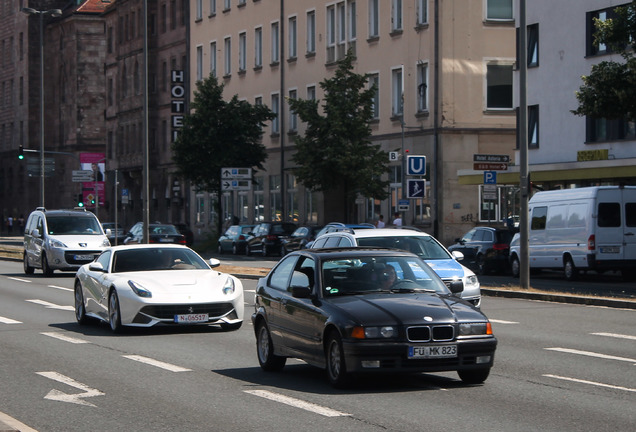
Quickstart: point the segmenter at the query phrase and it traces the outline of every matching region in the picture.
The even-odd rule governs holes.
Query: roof
[[[407,229],[377,228],[379,229],[368,230],[370,229],[355,229],[351,235],[357,238],[380,237],[411,237],[415,236],[420,237],[431,237],[430,234],[424,232]],[[342,234],[342,232],[338,232],[336,233],[331,233],[325,234],[325,236],[335,234]]]

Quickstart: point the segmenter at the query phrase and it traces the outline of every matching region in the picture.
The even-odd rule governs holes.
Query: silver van
[[[93,261],[102,251],[105,247],[109,247],[110,243],[97,217],[92,213],[85,210],[49,210],[39,207],[29,215],[25,226],[23,263],[25,274],[33,274],[35,268],[40,268],[45,276],[51,276],[54,270],[69,271],[76,271],[82,265]]]

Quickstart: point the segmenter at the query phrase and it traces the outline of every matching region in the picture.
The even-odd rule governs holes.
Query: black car
[[[103,222],[102,226],[104,230],[110,229],[110,235],[106,234],[112,246],[113,245],[118,245],[123,244],[126,237],[125,231],[121,225],[113,222]]]
[[[184,235],[179,232],[175,226],[171,224],[151,223],[149,226],[148,243],[173,243],[185,245],[186,243],[186,239]],[[137,222],[130,230],[127,234],[124,244],[128,244],[143,243],[143,222]]]
[[[450,252],[459,251],[464,255],[463,263],[468,266],[473,268],[478,274],[487,274],[494,271],[501,272],[505,272],[509,265],[508,261],[511,242],[514,232],[506,228],[476,227],[467,232],[463,237],[455,239],[456,243],[447,248]]]
[[[293,252],[282,259],[257,285],[254,311],[252,318],[256,339],[259,364],[264,371],[280,370],[284,367],[287,357],[299,358],[310,364],[327,370],[328,379],[336,387],[346,386],[352,374],[380,372],[421,372],[456,371],[465,383],[481,383],[486,380],[493,365],[497,342],[488,319],[480,310],[456,296],[462,289],[462,282],[453,282],[449,289],[425,262],[412,253],[380,248],[349,248],[345,249],[316,249]]]
[[[190,247],[193,245],[194,241],[194,233],[186,223],[176,223],[174,224],[178,231],[185,236],[186,244],[186,246]]]
[[[244,253],[247,240],[249,234],[253,229],[255,225],[231,225],[226,231],[223,236],[219,237],[218,242],[218,253],[220,254],[231,251],[235,255],[240,253]]]
[[[316,235],[322,228],[322,226],[300,226],[287,238],[283,238],[281,241],[281,256],[283,256],[290,252],[298,250],[305,249],[307,244],[315,239]]]
[[[248,237],[245,249],[246,255],[250,255],[256,252],[262,253],[263,257],[273,253],[280,254],[281,238],[291,235],[296,230],[297,226],[295,223],[274,221],[275,222],[264,222],[256,225]]]

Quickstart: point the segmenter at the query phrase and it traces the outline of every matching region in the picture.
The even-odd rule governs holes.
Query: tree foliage
[[[201,190],[216,192],[217,196],[221,196],[221,168],[226,167],[253,167],[261,170],[267,157],[266,149],[261,140],[264,122],[275,117],[274,113],[264,105],[251,105],[248,101],[240,100],[235,94],[228,102],[223,99],[223,85],[218,83],[217,78],[211,75],[207,78],[198,82],[190,112],[184,116],[183,126],[178,137],[172,146],[173,160],[177,167],[179,175],[189,180]]]
[[[349,201],[359,193],[364,196],[384,199],[387,195],[388,181],[381,180],[381,176],[387,172],[388,154],[370,141],[371,132],[370,123],[373,118],[373,100],[376,88],[368,88],[368,76],[353,73],[353,56],[350,52],[340,61],[333,77],[322,81],[320,85],[324,92],[324,101],[314,100],[290,99],[289,106],[307,126],[304,136],[295,136],[296,152],[292,157],[295,166],[292,171],[303,185],[312,190],[328,192],[342,190]]]
[[[602,21],[595,19],[596,28],[595,39],[596,44],[605,44],[610,50],[621,54],[624,62],[604,61],[592,66],[590,75],[582,77],[583,84],[575,94],[579,103],[578,109],[571,111],[577,115],[599,118],[636,120],[636,59],[634,55],[636,47],[636,0],[630,4],[615,9],[615,17]]]

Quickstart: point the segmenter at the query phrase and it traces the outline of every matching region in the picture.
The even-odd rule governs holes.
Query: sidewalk
[[[522,290],[517,286],[488,286],[482,279],[481,291],[484,296],[515,298],[548,301],[564,303],[600,306],[629,309],[636,309],[636,297],[605,297],[572,293],[557,292],[533,289]],[[0,260],[22,261],[23,245],[22,237],[0,237]],[[268,274],[269,268],[252,267],[233,265],[222,265],[216,269],[223,272],[228,273],[240,278],[256,280]]]

